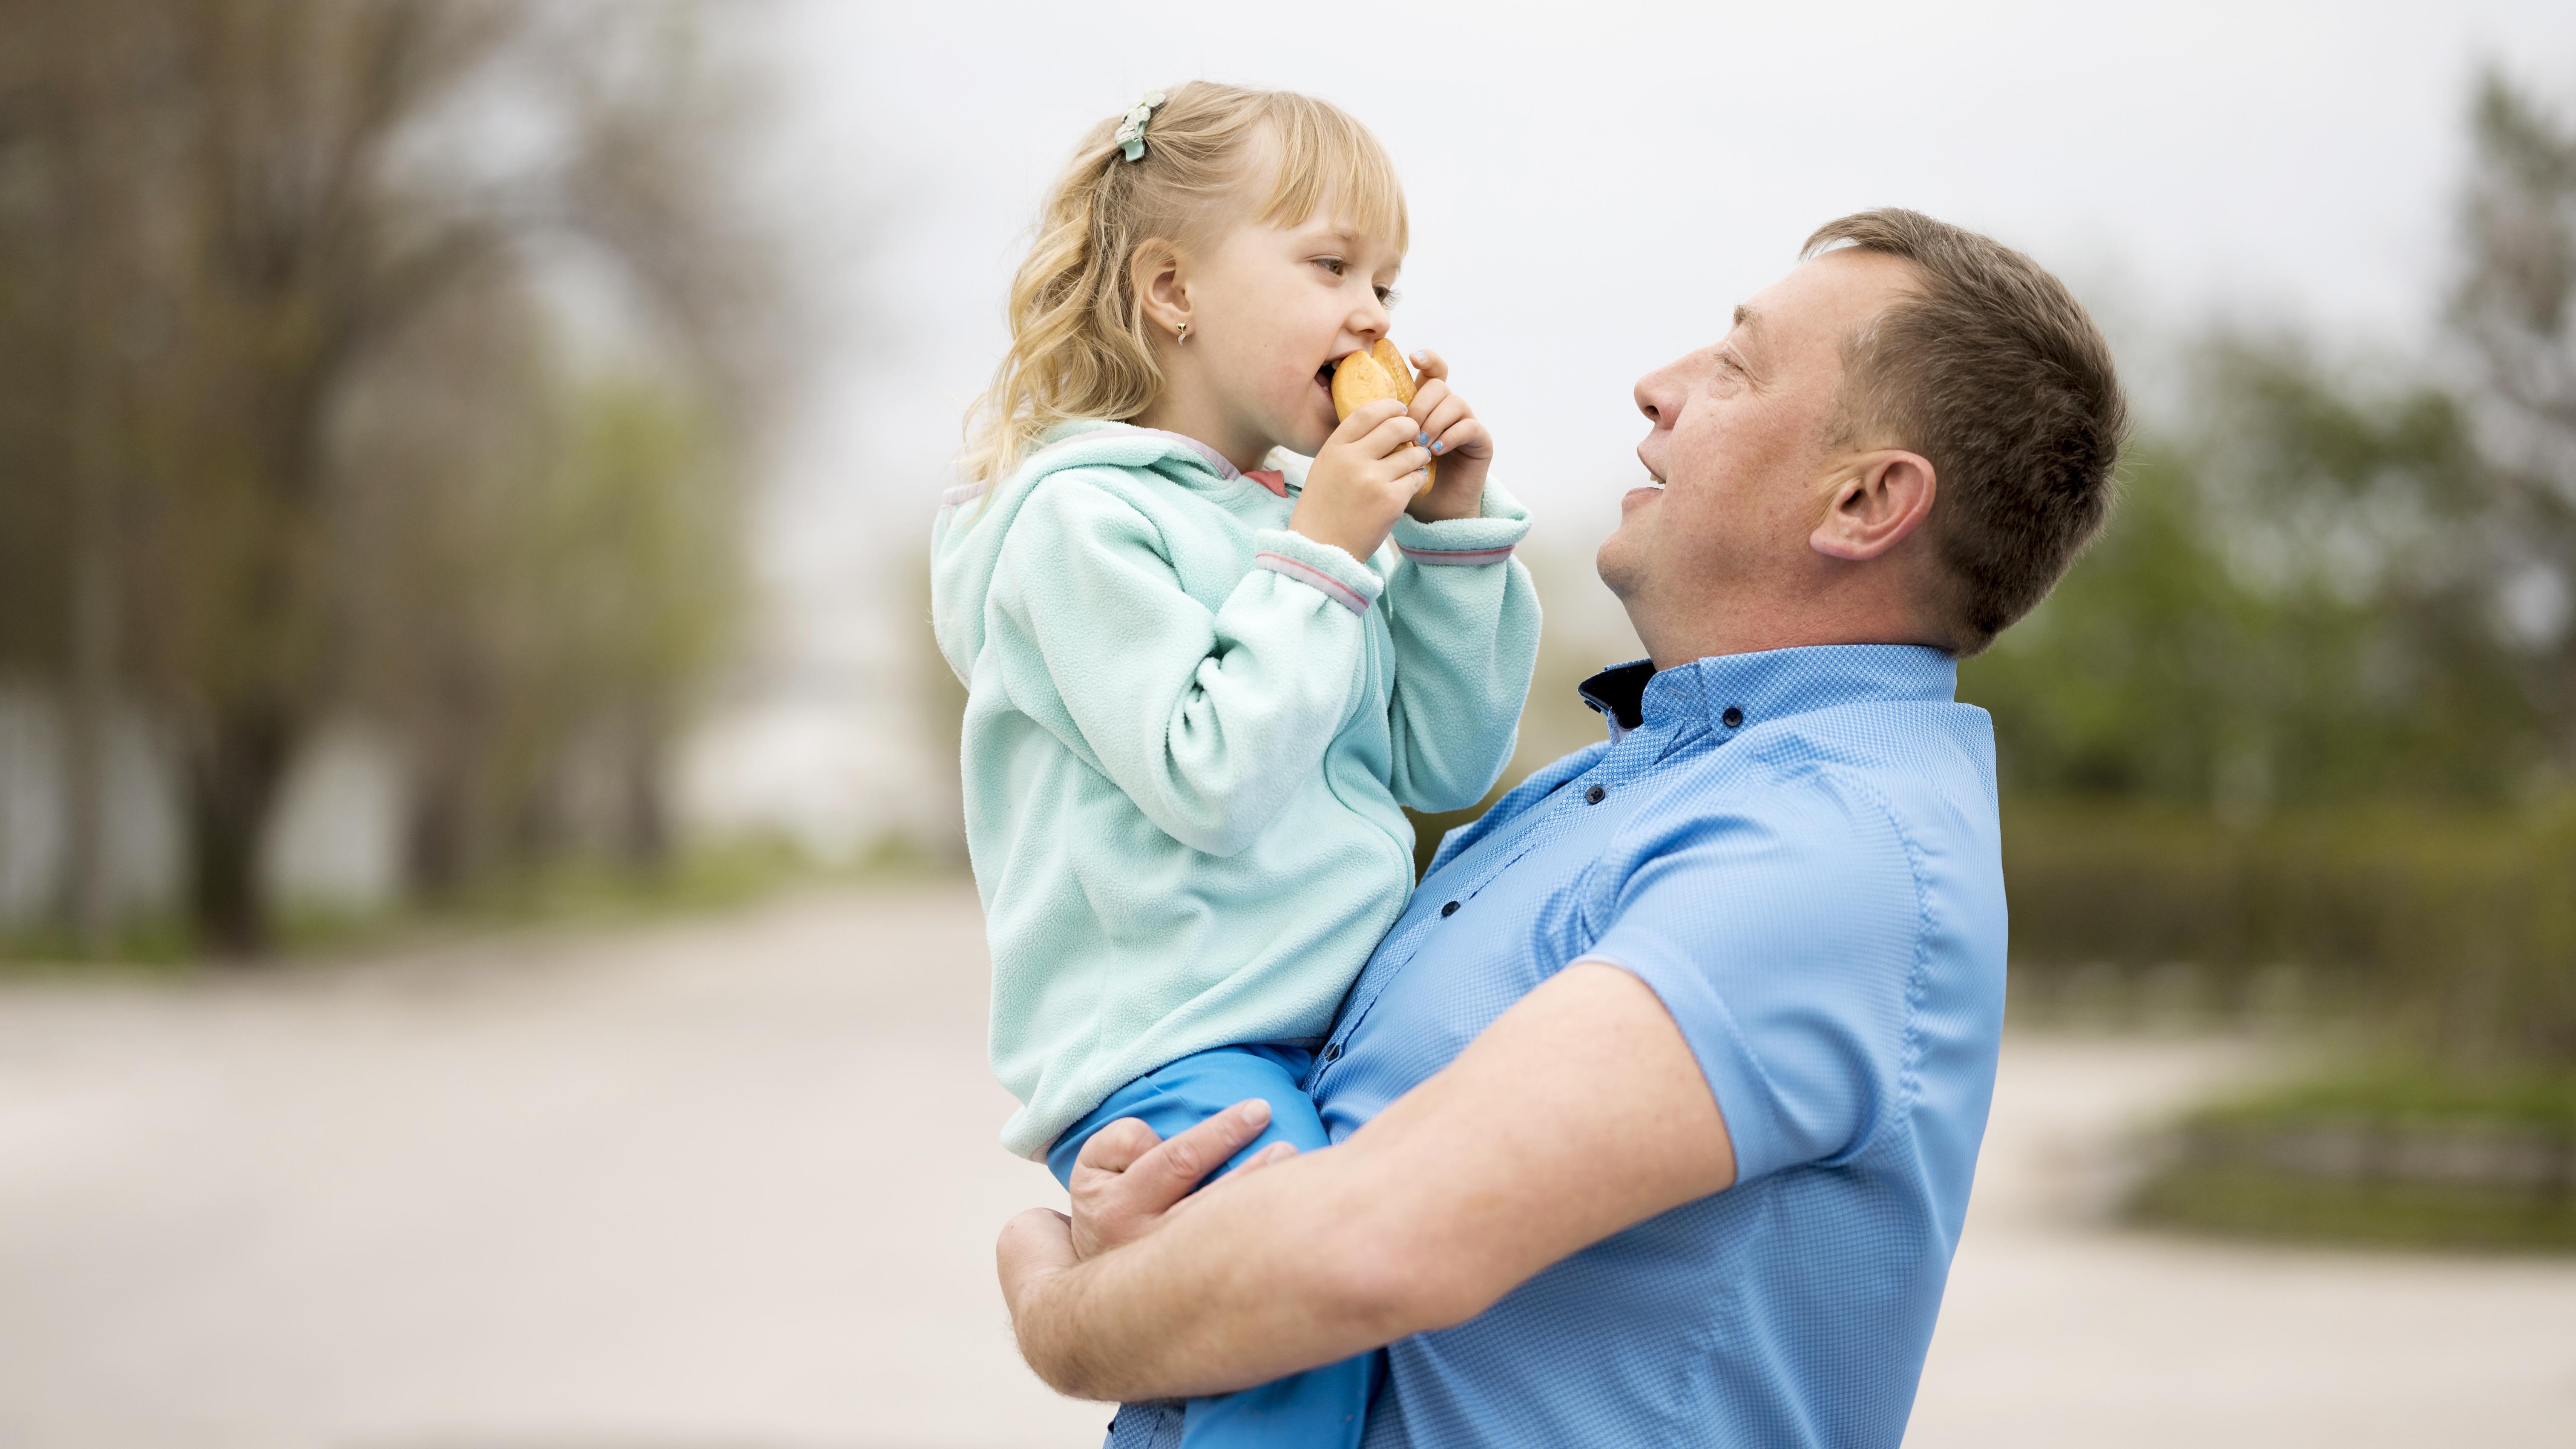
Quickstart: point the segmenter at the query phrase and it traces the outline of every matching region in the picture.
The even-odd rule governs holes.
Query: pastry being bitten
[[[1416,394],[1415,378],[1405,359],[1388,338],[1380,338],[1369,352],[1354,352],[1341,359],[1333,371],[1331,394],[1338,419],[1347,419],[1353,411],[1370,402],[1390,398],[1409,408]],[[1426,481],[1417,493],[1428,493],[1436,480],[1436,459],[1424,468]]]

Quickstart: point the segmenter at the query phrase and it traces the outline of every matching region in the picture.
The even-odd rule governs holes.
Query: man
[[[1367,1445],[1898,1445],[1960,1228],[1991,1094],[2004,997],[2005,925],[1990,729],[1984,712],[1954,702],[1955,666],[2043,598],[2106,515],[2124,407],[2106,344],[2064,287],[2018,252],[1918,214],[1890,209],[1828,223],[1792,273],[1739,308],[1724,340],[1644,378],[1635,394],[1653,429],[1639,451],[1655,486],[1631,491],[1598,563],[1651,655],[1587,682],[1611,739],[1550,766],[1446,843],[1416,898],[1353,987],[1309,1081],[1336,1145],[1185,1193],[1259,1129],[1257,1102],[1160,1144],[1142,1124],[1112,1125],[1085,1150],[1071,1218],[1032,1211],[1005,1228],[1000,1267],[1024,1355],[1065,1392],[1136,1401],[1230,1390],[1389,1344]],[[1129,1410],[1116,1441],[1166,1438],[1170,1420]]]

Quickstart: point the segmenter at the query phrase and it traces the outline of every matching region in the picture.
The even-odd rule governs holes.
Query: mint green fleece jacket
[[[1007,480],[947,497],[933,527],[933,617],[939,648],[969,691],[962,743],[965,825],[994,965],[989,1049],[996,1076],[1023,1104],[1002,1132],[1013,1153],[1034,1157],[1119,1087],[1182,1056],[1224,1045],[1319,1040],[1346,990],[1411,893],[1413,834],[1400,806],[1442,811],[1476,803],[1508,761],[1536,655],[1541,615],[1529,574],[1510,554],[1529,526],[1521,506],[1489,485],[1478,517],[1425,524],[1401,518],[1389,543],[1367,561],[1287,530],[1306,461],[1283,453],[1284,498],[1186,438],[1115,423],[1064,424]]]

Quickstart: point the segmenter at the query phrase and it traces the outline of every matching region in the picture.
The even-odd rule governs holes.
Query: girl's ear
[[[1159,334],[1176,335],[1192,318],[1186,271],[1182,257],[1169,241],[1156,237],[1140,244],[1130,261],[1131,283],[1148,325]]]

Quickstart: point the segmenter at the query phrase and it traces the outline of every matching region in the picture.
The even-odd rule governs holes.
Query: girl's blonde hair
[[[1385,150],[1355,118],[1327,102],[1290,92],[1252,90],[1199,81],[1172,89],[1144,127],[1144,156],[1130,163],[1116,139],[1119,116],[1094,125],[1046,198],[1035,240],[1014,281],[1007,306],[1012,340],[990,386],[968,415],[964,471],[971,480],[996,481],[1015,468],[1039,434],[1062,420],[1082,418],[1126,419],[1144,410],[1164,385],[1129,269],[1137,249],[1155,238],[1183,246],[1206,240],[1245,215],[1265,224],[1300,226],[1329,198],[1357,228],[1407,246],[1408,222],[1400,184]],[[1268,195],[1249,207],[1260,166],[1275,162]]]

